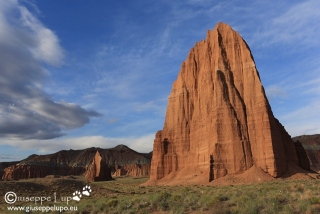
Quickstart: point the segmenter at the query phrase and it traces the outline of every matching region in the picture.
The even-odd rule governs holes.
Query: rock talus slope
[[[191,173],[195,170],[203,174],[208,181],[230,174],[240,174],[255,165],[274,177],[279,177],[287,170],[288,164],[299,164],[294,144],[289,135],[279,121],[274,117],[266,96],[251,52],[247,44],[238,33],[227,24],[219,23],[212,31],[208,31],[206,39],[199,42],[191,50],[182,65],[176,81],[173,83],[172,90],[168,99],[168,105],[163,130],[157,132],[155,137],[150,180],[157,180],[180,171]]]

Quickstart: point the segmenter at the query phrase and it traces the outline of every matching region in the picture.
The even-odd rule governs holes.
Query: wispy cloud
[[[313,100],[302,107],[286,114],[284,115],[279,118],[286,127],[285,127],[289,133],[293,136],[295,136],[305,134],[313,134],[320,133],[320,101],[318,100]],[[296,102],[300,102],[299,98]]]
[[[284,97],[277,97],[278,100],[282,100],[283,102],[279,107],[278,118],[285,127],[288,132],[293,136],[305,134],[313,134],[320,133],[320,101],[320,90],[319,61],[314,59],[320,58],[318,54],[314,56],[292,63],[292,70],[288,76],[280,79],[277,85],[271,87],[276,89],[283,90],[286,96]],[[277,94],[277,90],[273,92]],[[267,88],[267,92],[270,87]]]
[[[264,18],[264,22],[252,36],[252,40],[256,42],[257,46],[258,44],[266,46],[271,44],[280,45],[286,45],[290,44],[291,45],[295,44],[295,46],[290,46],[291,48],[296,46],[300,48],[311,47],[315,45],[319,45],[320,41],[318,36],[320,33],[320,22],[319,24],[320,14],[319,12],[320,8],[320,2],[316,0],[308,0],[293,4],[290,2],[282,2],[280,7],[273,7],[273,13],[277,11],[277,13]],[[262,13],[266,16],[269,14],[267,13]]]
[[[273,42],[291,43],[299,40],[302,44],[309,45],[319,45],[320,41],[318,36],[315,36],[320,34],[320,22],[319,24],[320,16],[319,12],[320,8],[320,2],[316,0],[308,0],[310,1],[305,1],[294,6],[282,15],[276,18],[272,21],[273,29],[277,29],[279,32],[271,32],[276,34],[272,35],[273,39]]]

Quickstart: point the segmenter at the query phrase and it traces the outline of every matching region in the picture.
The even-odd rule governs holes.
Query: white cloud
[[[271,85],[273,86],[268,86],[266,89],[266,93],[268,98],[270,99],[281,98],[285,98],[287,96],[285,90],[280,87],[276,85]]]
[[[318,78],[316,77],[320,75],[318,72],[316,75],[309,75],[309,77],[306,82],[303,82],[299,84],[298,83],[296,87],[301,90],[301,94],[304,96],[313,96],[313,98],[318,97],[319,97],[320,100],[320,80],[319,76]],[[320,69],[317,69],[314,71],[319,72],[320,70]]]
[[[60,47],[58,38],[51,30],[43,26],[41,22],[26,8],[22,6],[18,6],[20,14],[21,25],[25,27],[33,33],[34,39],[33,37],[34,46],[30,50],[36,59],[41,60],[49,64],[58,65],[62,64],[62,61],[64,53],[63,49]]]
[[[100,116],[100,114],[94,111],[89,111],[75,104],[63,102],[54,102],[48,95],[43,92],[42,85],[48,77],[49,73],[43,66],[43,62],[52,65],[58,65],[62,63],[63,51],[59,44],[57,36],[49,29],[43,26],[39,20],[25,7],[17,1],[11,0],[0,2],[0,69],[1,73],[0,80],[0,137],[16,139],[47,139],[59,137],[65,134],[64,131],[80,127],[89,122],[90,117]]]

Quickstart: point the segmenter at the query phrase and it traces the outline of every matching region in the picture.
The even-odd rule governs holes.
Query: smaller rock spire
[[[100,151],[97,151],[92,161],[92,163],[89,167],[85,173],[85,175],[87,182],[99,181],[103,181],[112,180],[110,167],[107,165],[105,161],[103,161],[103,160],[99,152]]]

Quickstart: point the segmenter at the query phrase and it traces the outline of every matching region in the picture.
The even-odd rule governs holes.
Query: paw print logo
[[[80,201],[82,196],[80,191],[75,191],[73,194],[73,195],[72,199],[76,201]]]
[[[83,188],[82,194],[86,196],[90,196],[90,194],[92,191],[90,186],[87,185],[84,187]]]
[[[80,201],[82,196],[82,195],[89,196],[90,196],[90,195],[92,191],[91,187],[88,185],[87,185],[82,188],[82,192],[80,191],[75,191],[73,194],[72,199],[76,201]]]

